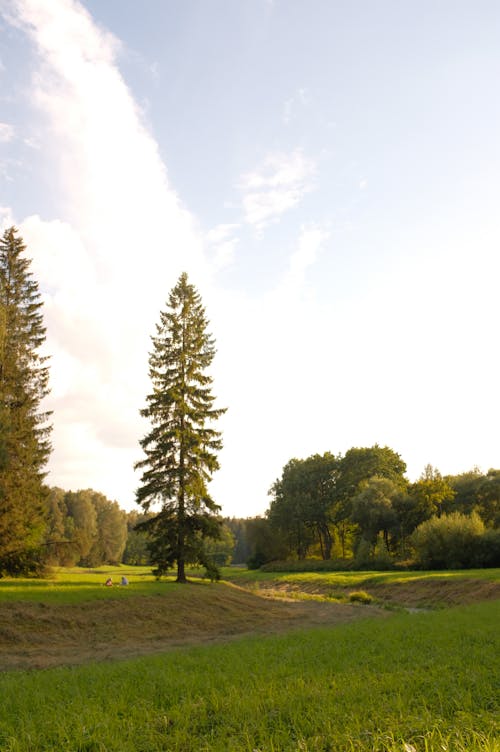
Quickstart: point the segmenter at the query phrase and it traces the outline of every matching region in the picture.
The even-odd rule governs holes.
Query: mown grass
[[[117,598],[124,598],[140,594],[147,595],[164,592],[164,586],[155,580],[150,567],[115,567],[107,566],[88,570],[80,568],[56,568],[42,579],[4,578],[0,580],[0,602],[22,601],[67,604],[73,604],[94,600]],[[122,587],[118,584],[122,575],[126,575],[131,583],[128,587]],[[108,576],[112,577],[115,585],[111,588],[104,585]],[[168,581],[173,581],[173,575]]]
[[[331,629],[316,629],[288,635],[246,639],[211,647],[184,649],[159,657],[38,672],[5,673],[0,679],[0,751],[5,752],[42,752],[49,750],[80,752],[293,752],[422,752],[430,750],[456,752],[499,752],[500,601],[414,615],[399,613],[384,621],[367,620]]]
[[[0,602],[26,601],[69,605],[96,600],[122,599],[138,595],[150,595],[171,593],[164,583],[175,581],[174,574],[158,582],[153,575],[150,567],[103,566],[95,569],[69,568],[56,568],[43,579],[0,578]],[[378,585],[402,585],[420,582],[454,582],[458,584],[465,580],[481,582],[500,582],[500,569],[491,569],[427,572],[267,572],[226,566],[222,571],[223,579],[238,586],[257,591],[271,587],[276,598],[280,595],[280,586],[291,586],[292,590],[283,590],[281,595],[287,598],[349,600],[349,590],[357,591]],[[194,569],[187,574],[198,581],[209,583],[202,578],[203,570]],[[126,575],[130,583],[129,587],[119,587],[121,575]],[[108,576],[112,577],[115,584],[112,588],[105,587],[104,583]],[[307,589],[317,588],[323,595],[312,595]]]

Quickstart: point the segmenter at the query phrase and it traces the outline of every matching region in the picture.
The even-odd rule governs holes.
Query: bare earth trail
[[[90,601],[75,605],[60,605],[26,602],[0,603],[0,670],[35,669],[127,658],[162,652],[176,647],[227,641],[243,635],[264,635],[317,626],[330,626],[376,615],[387,616],[388,612],[375,606],[304,601],[289,601],[264,598],[241,589],[221,584],[210,587],[193,585],[178,586],[174,598],[161,595],[129,597],[121,599]]]

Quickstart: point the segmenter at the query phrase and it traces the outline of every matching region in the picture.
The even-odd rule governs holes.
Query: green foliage
[[[500,567],[500,529],[486,529],[477,542],[477,549],[476,566],[489,567]]]
[[[287,547],[280,537],[276,535],[268,519],[259,517],[251,518],[246,521],[246,535],[250,553],[247,564],[250,569],[257,569],[269,562],[285,558],[287,554]]]
[[[359,489],[361,483],[375,476],[392,480],[402,491],[407,487],[407,481],[404,475],[406,471],[406,464],[397,453],[388,447],[381,447],[376,443],[373,447],[363,448],[354,447],[348,450],[340,462],[337,483],[337,490],[340,496],[347,502],[355,496]]]
[[[135,510],[131,510],[126,514],[127,526],[127,539],[125,548],[122,559],[124,564],[136,565],[146,565],[151,564],[150,556],[148,546],[148,539],[146,533],[138,529],[141,523],[154,516],[151,512],[142,514]]]
[[[480,542],[485,530],[484,524],[476,512],[469,516],[456,512],[442,517],[432,517],[421,524],[413,534],[413,544],[416,550],[418,561],[422,567],[432,569],[440,569],[447,568],[451,569],[470,568],[481,564],[477,561],[480,548]]]
[[[291,459],[283,469],[281,478],[275,481],[270,492],[274,496],[267,515],[272,526],[280,535],[289,548],[300,559],[304,559],[314,540],[319,542],[322,558],[330,560],[333,541],[331,530],[333,519],[333,508],[336,500],[335,479],[339,464],[339,458],[328,452],[323,455],[316,454],[304,460]]]
[[[206,538],[204,542],[205,559],[211,561],[218,567],[230,565],[235,547],[235,538],[228,525],[223,521],[220,530],[220,536],[217,538]]]
[[[352,501],[352,508],[351,519],[359,525],[362,539],[369,544],[372,551],[375,547],[379,532],[383,532],[385,548],[389,553],[389,532],[396,522],[396,514],[392,500],[400,494],[400,488],[395,482],[387,478],[377,476],[373,476],[360,484],[360,489]]]
[[[410,486],[409,490],[409,494],[414,503],[415,527],[424,521],[435,515],[439,516],[445,507],[452,509],[452,503],[455,497],[456,493],[448,481],[442,477],[438,470],[429,465],[427,465],[423,473],[418,481]]]
[[[496,469],[490,469],[484,478],[478,493],[478,512],[485,523],[487,527],[500,529],[500,470]]]
[[[500,470],[490,469],[485,476],[477,469],[459,476],[442,477],[437,469],[428,464],[417,482],[409,484],[404,475],[406,465],[398,454],[389,448],[376,445],[372,447],[350,448],[343,457],[330,454],[312,456],[304,460],[294,458],[285,465],[281,477],[273,485],[270,492],[273,497],[267,515],[276,541],[271,545],[268,529],[262,528],[268,539],[261,549],[276,551],[281,543],[285,550],[285,558],[301,560],[334,557],[333,569],[343,569],[345,561],[351,559],[350,567],[381,569],[415,565],[415,552],[412,534],[424,521],[457,511],[476,512],[491,533],[484,538],[467,565],[495,566],[498,558],[495,530],[500,527]],[[250,557],[251,566],[268,566],[270,562],[284,557],[275,554]],[[453,567],[462,560],[453,554],[452,558],[439,566]]]
[[[117,565],[122,559],[127,539],[126,514],[116,502],[108,500],[104,495],[91,489],[66,492],[59,488],[51,488],[48,497],[48,523],[45,540],[46,556],[47,562],[54,566],[72,566],[76,564],[83,566],[97,566],[104,563]]]
[[[373,550],[379,531],[383,531],[386,547],[389,552],[389,530],[396,524],[397,514],[394,504],[395,498],[404,496],[408,484],[404,474],[407,467],[399,455],[389,448],[375,445],[371,448],[351,448],[344,457],[327,452],[323,455],[314,455],[304,460],[291,459],[283,469],[282,476],[273,485],[270,492],[273,497],[267,515],[275,534],[287,548],[288,556],[302,560],[311,553],[328,560],[333,555],[346,559],[362,537],[368,540]],[[376,484],[381,488],[390,485],[390,491],[375,493]],[[394,542],[398,541],[403,530],[393,530]],[[371,484],[370,490],[366,490],[366,483]],[[353,508],[354,501],[359,495],[358,501]]]
[[[45,524],[46,490],[44,486],[45,468],[51,449],[49,438],[48,413],[41,410],[41,403],[48,393],[48,375],[47,358],[39,353],[46,338],[38,286],[29,270],[31,261],[24,256],[26,248],[14,227],[5,231],[0,241],[0,573],[16,573],[37,571],[41,565],[40,546]]]
[[[146,530],[150,537],[149,548],[152,560],[157,566],[157,573],[160,577],[177,563],[177,581],[186,582],[185,567],[188,563],[201,563],[204,557],[204,539],[220,535],[220,522],[215,518],[219,507],[208,494],[208,481],[219,466],[217,452],[222,446],[220,435],[211,424],[226,411],[213,407],[214,398],[211,392],[212,379],[206,374],[215,354],[214,341],[207,332],[207,322],[199,294],[183,273],[170,294],[167,312],[161,312],[149,360],[149,371],[153,389],[147,397],[147,406],[140,413],[151,422],[151,429],[140,443],[146,457],[135,465],[143,471],[136,499],[146,512],[158,502],[162,507],[154,518],[141,523],[140,528]]]
[[[247,536],[247,520],[242,518],[224,518],[223,522],[231,532],[234,540],[234,548],[232,554],[232,564],[245,564],[251,555],[250,547]]]

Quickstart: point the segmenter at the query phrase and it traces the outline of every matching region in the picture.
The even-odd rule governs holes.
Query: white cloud
[[[46,119],[47,127],[39,133],[43,146],[53,156],[54,178],[64,196],[64,220],[45,221],[34,215],[19,223],[45,302],[44,315],[47,326],[47,349],[52,356],[50,408],[54,410],[53,452],[49,482],[70,487],[91,485],[130,506],[134,484],[132,464],[140,455],[138,440],[144,431],[139,412],[147,392],[147,355],[155,322],[180,271],[185,269],[197,279],[206,276],[201,237],[192,218],[171,187],[155,141],[145,127],[141,115],[115,64],[115,56],[119,45],[113,37],[95,26],[86,10],[74,0],[20,0],[12,4],[15,21],[32,39],[38,50],[37,72],[33,80],[32,100]]]
[[[318,225],[314,225],[301,226],[297,247],[291,256],[290,260],[289,269],[282,286],[289,291],[299,291],[304,284],[306,271],[311,266],[315,263],[320,247],[329,237],[329,232]]]
[[[223,421],[225,449],[221,458],[223,470],[214,479],[214,493],[228,511],[249,514],[266,502],[265,491],[277,472],[273,450],[279,433],[290,432],[289,404],[308,361],[297,362],[292,342],[296,336],[306,339],[310,320],[299,301],[305,275],[327,233],[311,225],[302,229],[284,283],[262,300],[213,288],[203,249],[204,241],[214,270],[232,262],[240,228],[239,224],[220,224],[202,238],[193,219],[171,187],[157,147],[115,64],[117,41],[96,27],[78,2],[25,0],[16,3],[16,21],[32,38],[38,49],[37,74],[33,81],[33,101],[46,119],[47,128],[39,131],[40,146],[53,156],[54,174],[65,197],[63,218],[49,221],[33,215],[19,223],[44,297],[52,391],[48,407],[54,410],[53,452],[48,483],[68,488],[92,486],[129,507],[133,505],[133,491],[138,481],[131,467],[140,454],[138,442],[145,428],[139,413],[148,390],[147,357],[154,325],[179,272],[185,268],[201,290],[219,352],[214,363],[216,394],[229,410]],[[242,179],[246,221],[260,229],[297,205],[310,188],[315,166],[298,148],[290,154],[271,154],[259,168]],[[237,492],[246,459],[260,440],[259,463],[240,498]],[[262,434],[262,414],[274,415],[276,429]],[[270,371],[261,363],[274,363]]]
[[[307,90],[304,88],[299,88],[294,96],[285,101],[283,108],[283,122],[287,127],[293,121],[298,107],[305,107],[309,101]]]
[[[15,131],[13,125],[4,122],[0,122],[0,143],[8,143],[13,140],[15,135]]]
[[[12,211],[10,207],[0,206],[0,230],[3,234],[4,231],[9,228],[14,224],[12,215]]]
[[[206,234],[205,238],[208,248],[212,255],[212,264],[215,269],[222,269],[232,264],[234,260],[235,249],[240,239],[232,235],[240,228],[240,224],[220,224],[213,228]]]
[[[239,187],[243,194],[243,205],[245,221],[259,230],[271,223],[279,220],[282,214],[298,205],[304,196],[313,189],[312,179],[315,173],[316,167],[314,162],[306,157],[301,149],[297,149],[288,154],[282,153],[276,153],[269,155],[258,169],[242,176]]]

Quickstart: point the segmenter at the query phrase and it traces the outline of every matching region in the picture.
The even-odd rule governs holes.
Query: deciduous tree
[[[157,502],[161,508],[153,518],[143,523],[151,538],[150,551],[159,576],[177,563],[177,582],[186,582],[185,564],[195,562],[204,563],[203,538],[219,536],[220,522],[217,515],[219,508],[208,492],[208,481],[219,466],[217,454],[222,445],[220,432],[215,429],[214,423],[226,410],[214,407],[215,398],[211,392],[212,378],[206,373],[215,355],[214,341],[207,331],[208,324],[199,294],[183,272],[170,294],[167,311],[161,312],[149,360],[152,391],[147,397],[147,405],[140,413],[151,422],[151,429],[141,441],[145,457],[135,465],[143,471],[136,499],[146,512]]]

